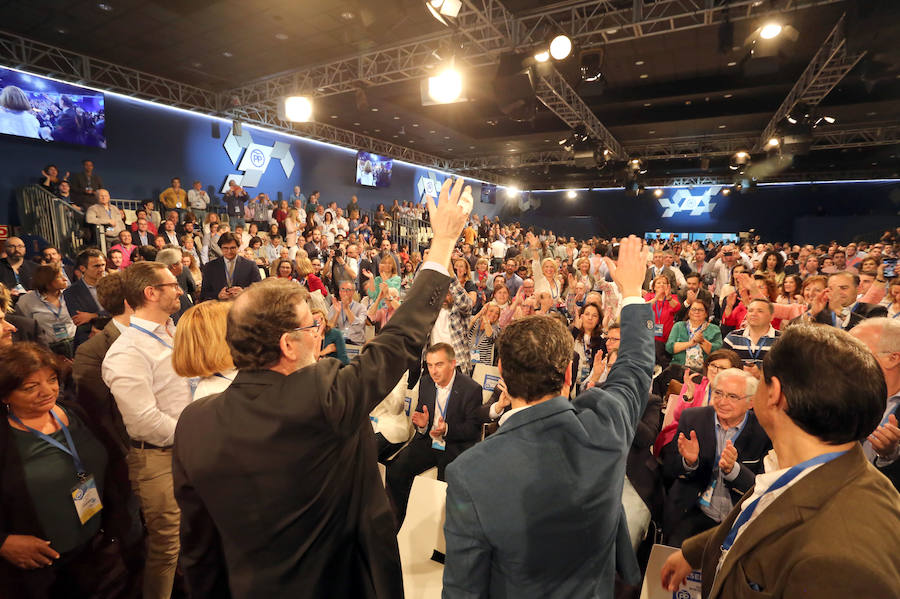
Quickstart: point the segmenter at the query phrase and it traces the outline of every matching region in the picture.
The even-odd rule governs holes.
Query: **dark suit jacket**
[[[886,317],[888,314],[886,307],[875,304],[857,302],[853,307],[850,314],[850,319],[846,330],[850,330],[866,318],[881,317]],[[834,313],[831,309],[825,308],[814,319],[814,321],[821,324],[832,325],[833,321],[832,317]]]
[[[100,316],[107,316],[108,314],[93,297],[83,279],[79,279],[63,292],[64,297],[69,314],[73,316],[79,311],[92,313],[96,313]],[[90,321],[81,325],[77,326],[74,341],[76,348],[89,338],[92,325]]]
[[[587,390],[571,402],[560,396],[511,414],[498,431],[462,454],[448,466],[445,537],[447,550],[443,582],[444,597],[541,598],[567,598],[596,597],[599,590],[612,594],[615,564],[633,585],[640,575],[629,538],[621,498],[624,481],[626,456],[647,400],[654,361],[653,318],[649,305],[626,305],[622,310],[622,341],[619,355],[603,387]]]
[[[104,357],[114,341],[120,336],[120,331],[114,322],[110,321],[103,330],[80,345],[75,353],[72,369],[73,377],[77,386],[77,394],[78,402],[93,422],[108,432],[110,437],[117,440],[123,455],[127,454],[130,446],[130,439],[127,433],[120,413],[113,397],[101,376],[101,368]]]
[[[30,341],[32,342],[41,343],[40,338],[40,330],[35,319],[8,312],[5,319],[16,327],[17,331],[13,335],[14,342]]]
[[[220,291],[227,286],[227,281],[224,258],[218,258],[207,263],[202,269],[202,285],[200,295],[200,301],[213,300],[217,299]],[[237,256],[233,276],[232,285],[247,288],[253,283],[261,280],[258,267],[255,263],[241,256]]]
[[[482,419],[480,412],[483,398],[481,386],[470,377],[457,370],[447,406],[446,420],[448,427],[446,438],[446,456],[450,461],[480,440]],[[429,433],[434,423],[436,409],[435,405],[436,387],[430,376],[426,373],[421,379],[417,412],[423,412],[423,405],[428,407],[429,420],[425,433],[421,434],[417,432],[413,440],[424,440],[429,451],[432,438]]]
[[[875,598],[893,598],[898,596],[900,574],[900,496],[890,483],[867,462],[859,445],[845,454],[819,467],[791,486],[749,524],[732,548],[717,575],[716,568],[721,554],[720,547],[740,512],[736,507],[719,526],[684,541],[682,550],[689,564],[702,571],[703,598],[777,598],[814,597],[818,599]],[[750,582],[760,586],[760,591],[751,590]]]
[[[657,395],[651,394],[640,420],[637,425],[634,438],[626,460],[626,473],[635,490],[650,510],[653,519],[659,523],[662,515],[663,499],[663,491],[659,464],[655,456],[651,452],[653,444],[660,431],[662,422],[662,399]]]
[[[18,282],[27,290],[32,290],[32,277],[38,266],[35,262],[26,258],[20,267],[19,277]],[[16,287],[17,283],[16,274],[12,267],[8,263],[6,257],[0,260],[0,281],[10,290]]]
[[[226,392],[192,403],[182,412],[176,430],[173,466],[175,494],[181,509],[181,559],[192,599],[213,599],[271,597],[353,599],[402,597],[403,589],[395,522],[377,466],[377,445],[368,414],[393,388],[411,362],[419,356],[446,294],[451,279],[432,270],[419,275],[405,300],[389,322],[348,366],[330,357],[286,376],[270,370],[240,371]]]
[[[138,246],[146,245],[153,246],[155,241],[155,235],[148,230],[144,233],[146,236],[146,240],[141,239],[141,233],[137,231],[132,232],[133,243]]]
[[[70,177],[71,194],[72,194],[74,203],[86,208],[91,205],[97,203],[96,196],[96,192],[92,195],[86,195],[84,191],[87,185],[87,179],[84,172],[78,172]],[[104,188],[102,180],[96,172],[92,172],[92,185],[94,191]]]
[[[661,453],[664,474],[668,480],[675,479],[667,497],[665,509],[665,522],[669,528],[697,503],[697,499],[707,488],[718,465],[715,426],[716,413],[712,406],[685,409],[680,416],[678,428],[674,439],[664,447]],[[730,492],[732,502],[737,503],[742,495],[753,486],[756,474],[763,471],[763,458],[773,445],[751,409],[747,414],[747,422],[740,434],[733,442],[738,454],[737,461],[740,465],[740,471],[735,479],[724,483]],[[677,445],[678,436],[683,433],[688,438],[692,430],[696,432],[700,450],[698,467],[692,471],[685,470]]]

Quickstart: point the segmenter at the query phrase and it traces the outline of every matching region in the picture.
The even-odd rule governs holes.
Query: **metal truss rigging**
[[[186,109],[191,109],[214,115],[220,111],[219,96],[214,92],[62,49],[6,32],[0,31],[0,62],[15,68],[20,68],[74,82]]]
[[[812,59],[770,121],[754,147],[754,151],[763,148],[770,138],[775,136],[779,125],[797,105],[802,103],[812,106],[818,105],[828,94],[861,59],[866,52],[848,53],[846,47],[845,24],[845,15],[841,17]]]

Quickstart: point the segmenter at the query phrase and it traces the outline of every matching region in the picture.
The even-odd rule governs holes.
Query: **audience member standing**
[[[618,564],[629,582],[636,584],[639,572],[630,544],[622,503],[626,456],[647,401],[653,364],[652,312],[640,297],[647,256],[638,239],[632,237],[622,243],[616,277],[625,298],[622,313],[623,338],[618,358],[604,386],[586,391],[571,404],[567,399],[572,381],[573,337],[554,317],[526,317],[509,325],[498,340],[499,366],[513,407],[502,415],[499,431],[458,457],[447,469],[446,559],[443,597],[613,597],[614,572]]]
[[[431,257],[401,307],[382,332],[348,367],[333,359],[316,360],[320,344],[321,323],[315,321],[307,304],[307,291],[293,282],[269,278],[238,297],[229,314],[227,339],[239,375],[222,395],[197,401],[185,411],[178,427],[174,464],[178,500],[182,508],[183,564],[192,598],[263,597],[402,597],[403,589],[394,522],[376,464],[376,444],[368,414],[394,387],[409,363],[417,358],[426,339],[450,280],[445,268],[467,213],[457,204],[463,182],[446,180],[437,209],[429,198],[433,232]]]
[[[883,413],[887,391],[878,363],[863,344],[836,328],[800,324],[789,327],[763,359],[761,380],[752,402],[754,413],[774,444],[774,453],[766,461],[766,472],[757,476],[754,487],[718,526],[685,541],[681,550],[669,557],[662,570],[662,585],[673,593],[694,568],[702,571],[703,597],[711,599],[757,596],[776,598],[813,597],[827,599],[897,597],[900,566],[900,496],[888,480],[868,464],[860,443],[876,428]]]
[[[98,283],[106,273],[106,260],[102,253],[94,248],[88,248],[79,253],[76,259],[76,268],[81,276],[63,292],[68,310],[76,327],[74,342],[76,348],[90,337],[92,321],[98,317],[108,315],[99,302],[97,288]]]
[[[165,189],[159,196],[159,201],[164,205],[167,210],[175,210],[179,216],[186,210],[187,204],[187,192],[182,188],[180,179],[176,177],[171,180],[171,186]]]
[[[82,160],[83,172],[75,173],[70,179],[73,202],[86,210],[98,201],[97,191],[104,188],[103,182],[100,176],[94,172],[94,165],[92,160]]]
[[[187,192],[187,200],[191,210],[196,216],[199,222],[204,222],[211,203],[209,196],[203,186],[202,181],[194,181],[192,189]]]
[[[140,500],[148,536],[147,555],[143,588],[143,599],[170,599],[179,554],[179,510],[173,494],[172,471],[172,450],[176,423],[182,411],[192,400],[189,382],[175,373],[172,363],[174,325],[169,316],[180,309],[181,288],[173,275],[165,265],[154,262],[138,262],[124,271],[125,299],[134,310],[129,326],[111,346],[102,364],[102,376],[114,397],[131,441],[131,450],[128,455],[128,468],[133,487]]]
[[[222,253],[222,257],[209,261],[203,268],[202,285],[200,295],[200,302],[214,299],[227,300],[236,297],[247,287],[261,279],[258,268],[254,262],[238,255],[238,241],[232,233],[224,233],[219,237],[218,246]]]

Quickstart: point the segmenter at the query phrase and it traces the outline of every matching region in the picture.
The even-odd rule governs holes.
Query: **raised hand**
[[[362,273],[366,278],[373,279],[374,277],[372,273],[372,272],[367,269],[363,268]]]
[[[725,447],[722,452],[719,463],[719,468],[725,475],[730,474],[736,463],[738,455],[737,451],[731,440],[728,440]]]
[[[642,247],[641,240],[634,236],[630,236],[626,239],[623,239],[620,245],[617,267],[613,277],[621,292],[623,298],[641,296],[641,288],[646,272],[646,267],[649,257],[649,247]]]
[[[413,412],[411,418],[413,425],[419,428],[423,428],[427,427],[429,419],[427,406],[423,405],[423,411],[421,412],[417,411]]]
[[[442,186],[437,207],[432,197],[426,197],[427,208],[430,215],[433,236],[430,248],[430,260],[442,264],[448,263],[453,249],[464,227],[472,206],[471,190],[470,186],[463,186],[464,182],[462,178],[458,178],[454,181],[448,178]]]
[[[892,455],[900,444],[900,429],[897,418],[893,413],[888,418],[888,422],[878,427],[868,438],[873,448],[878,455],[887,457]]]
[[[685,437],[683,433],[679,433],[677,441],[677,445],[679,453],[684,459],[687,464],[692,466],[697,463],[699,456],[699,444],[694,430],[690,430],[690,438]]]

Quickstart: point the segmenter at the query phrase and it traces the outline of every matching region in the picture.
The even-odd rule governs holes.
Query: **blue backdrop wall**
[[[38,182],[42,167],[56,163],[61,172],[81,170],[82,159],[93,159],[95,168],[114,198],[135,199],[157,197],[175,175],[180,177],[184,186],[189,187],[193,180],[201,180],[205,186],[220,190],[229,174],[239,173],[223,146],[232,122],[139,101],[112,94],[106,94],[106,130],[108,149],[80,147],[4,135],[0,135],[0,152],[4,167],[0,172],[0,224],[18,222],[14,191],[25,184]],[[363,209],[374,209],[380,202],[389,207],[394,199],[401,201],[420,201],[420,179],[431,178],[440,187],[447,174],[398,161],[394,162],[391,187],[375,189],[360,186],[355,183],[356,151],[245,126],[254,143],[271,146],[277,141],[288,143],[294,167],[288,177],[279,161],[271,159],[257,186],[247,188],[251,194],[265,192],[275,200],[279,191],[288,197],[294,185],[300,185],[305,195],[314,189],[320,190],[324,202],[337,201],[342,207],[356,194]],[[494,205],[479,205],[480,183],[471,180],[478,213],[493,214]]]
[[[666,189],[660,198],[647,191],[636,198],[622,190],[602,191],[579,191],[576,200],[567,199],[565,192],[533,193],[531,202],[521,197],[514,204],[536,207],[517,214],[515,218],[538,227],[576,236],[638,234],[657,229],[675,232],[737,232],[755,228],[766,238],[818,243],[834,238],[843,239],[900,225],[900,186],[896,182],[789,186],[760,186],[751,193],[725,195],[718,188]],[[72,146],[0,135],[0,153],[5,168],[0,169],[0,223],[17,224],[15,188],[38,180],[42,166],[53,162],[63,171],[79,171],[84,157],[94,160],[96,169],[115,198],[143,199],[157,196],[173,176],[179,176],[187,187],[196,178],[219,190],[229,174],[240,173],[223,147],[231,122],[139,101],[114,94],[106,94],[108,150]],[[395,160],[391,188],[371,189],[355,184],[355,151],[247,127],[254,143],[271,146],[278,140],[287,144],[294,168],[288,177],[278,160],[271,160],[256,187],[247,189],[252,193],[263,191],[275,199],[280,191],[286,196],[297,183],[306,193],[319,188],[323,200],[346,204],[351,195],[357,195],[364,209],[374,209],[377,204],[421,199],[424,180],[431,179],[438,188],[447,175]],[[501,191],[496,194],[496,204],[480,203],[480,183],[472,181],[476,212],[494,217],[510,202]]]

